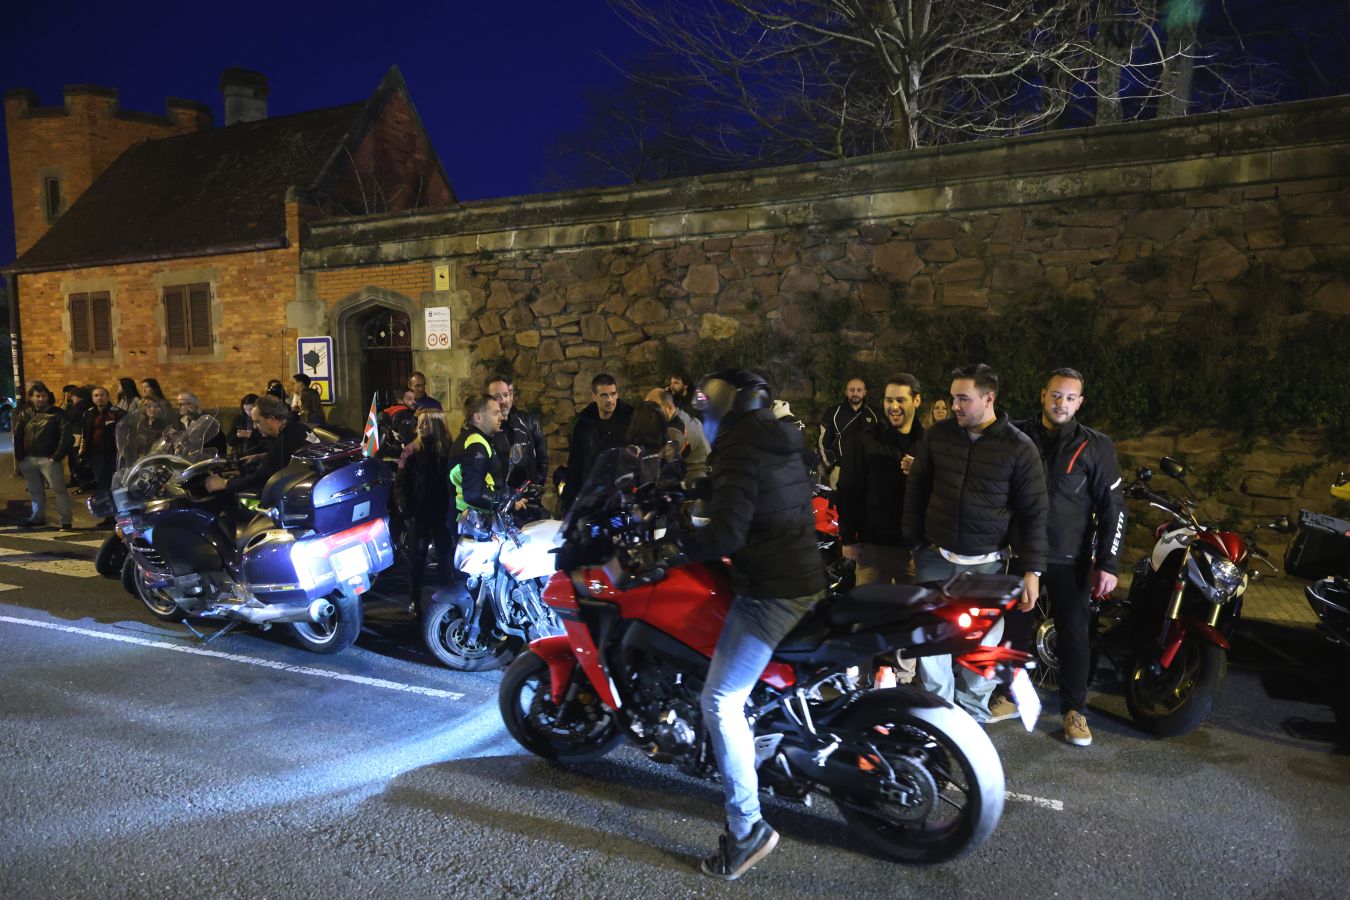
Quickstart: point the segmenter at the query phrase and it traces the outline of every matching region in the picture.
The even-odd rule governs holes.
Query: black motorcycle
[[[269,628],[274,624],[288,624],[301,646],[318,653],[334,653],[354,643],[363,622],[360,595],[368,590],[372,577],[393,563],[393,548],[385,518],[391,479],[383,463],[363,458],[358,441],[316,443],[296,451],[290,465],[273,476],[257,496],[208,493],[203,485],[208,475],[224,471],[228,463],[203,448],[219,429],[213,417],[203,416],[174,438],[116,472],[112,494],[99,494],[88,502],[95,516],[116,516],[116,532],[99,554],[98,571],[112,577],[117,554],[114,541],[122,541],[127,555],[119,571],[124,582],[159,620],[184,622],[194,633],[210,641],[243,623]],[[223,621],[223,626],[207,638],[187,621],[194,618]]]

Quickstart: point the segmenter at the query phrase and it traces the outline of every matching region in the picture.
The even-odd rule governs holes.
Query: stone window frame
[[[218,328],[215,319],[215,291],[211,281],[192,281],[161,285],[160,300],[163,329],[163,346],[170,357],[193,357],[214,355]],[[181,305],[181,341],[175,345],[174,309],[175,302]]]

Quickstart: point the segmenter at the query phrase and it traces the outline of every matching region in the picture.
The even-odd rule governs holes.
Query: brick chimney
[[[267,109],[268,81],[265,75],[248,69],[231,67],[224,70],[220,84],[224,99],[224,123],[227,127],[237,123],[259,121],[267,118]]]

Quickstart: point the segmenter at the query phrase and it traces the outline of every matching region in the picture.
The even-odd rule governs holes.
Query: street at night
[[[623,748],[601,761],[566,769],[553,767],[518,748],[502,727],[496,701],[497,673],[457,673],[432,664],[407,613],[392,599],[368,598],[367,626],[356,647],[328,658],[303,652],[279,630],[239,630],[205,646],[182,627],[156,621],[116,583],[93,573],[98,531],[21,533],[9,528],[0,533],[0,674],[3,684],[0,892],[10,897],[119,896],[685,896],[723,892],[697,872],[697,862],[721,829],[720,792]],[[986,845],[956,863],[930,868],[898,866],[860,852],[827,801],[808,809],[770,800],[765,813],[784,835],[779,851],[733,889],[744,896],[968,896],[993,890],[1012,896],[1334,897],[1343,895],[1346,847],[1350,845],[1350,756],[1335,747],[1334,717],[1321,694],[1333,660],[1312,628],[1262,620],[1255,601],[1212,719],[1188,737],[1163,741],[1144,736],[1128,724],[1119,692],[1093,695],[1094,745],[1085,751],[1062,743],[1051,697],[1036,733],[1027,735],[1015,721],[989,726],[1007,773],[1009,797],[1001,824]],[[400,587],[396,571],[375,586],[394,595]]]

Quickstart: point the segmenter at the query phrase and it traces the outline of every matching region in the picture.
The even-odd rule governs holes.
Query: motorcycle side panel
[[[185,576],[196,572],[219,571],[224,567],[220,544],[219,528],[214,511],[200,508],[169,509],[147,516],[150,544],[176,576]]]
[[[244,580],[258,598],[267,602],[297,601],[312,598],[301,588],[291,553],[293,542],[264,542],[256,545],[245,554],[243,565]]]
[[[675,567],[654,589],[637,589],[620,593],[617,598],[622,618],[642,620],[707,656],[711,656],[723,629],[734,593],[729,582],[723,574],[701,565]]]
[[[520,529],[519,537],[520,545],[510,540],[506,541],[500,555],[500,564],[518,581],[549,577],[556,569],[556,554],[550,552],[562,544],[561,520],[548,519],[529,523]]]
[[[1194,529],[1177,527],[1164,532],[1162,536],[1153,547],[1150,559],[1151,568],[1155,571],[1161,569],[1166,559],[1171,553],[1181,550],[1195,537]]]

